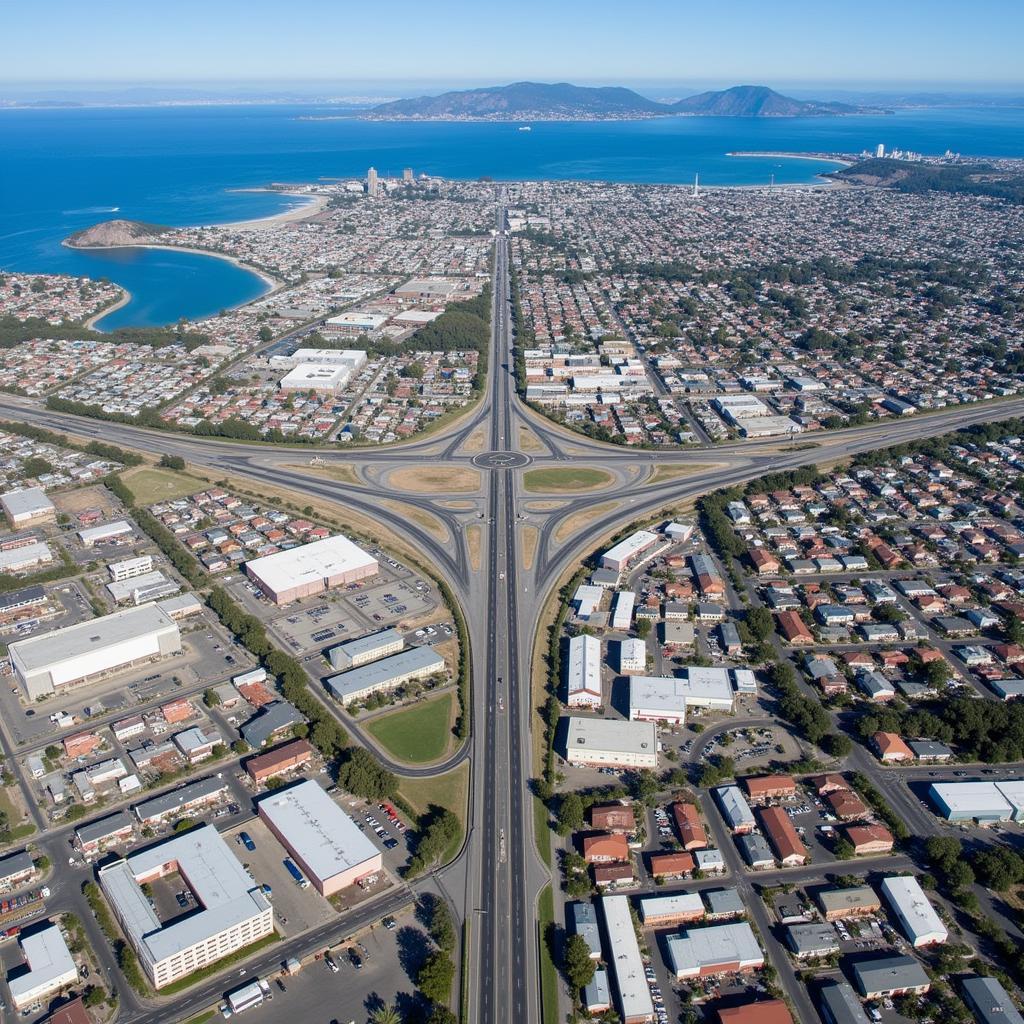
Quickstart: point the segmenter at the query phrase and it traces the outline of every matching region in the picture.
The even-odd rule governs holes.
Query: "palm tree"
[[[397,1008],[394,1004],[382,1004],[373,1009],[369,1017],[370,1024],[402,1024],[402,1017]]]

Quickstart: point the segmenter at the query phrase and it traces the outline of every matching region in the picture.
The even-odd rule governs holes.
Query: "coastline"
[[[853,166],[854,161],[840,157],[821,154],[781,151],[729,151],[725,155],[731,158],[768,158],[826,162],[845,167]]]
[[[126,306],[132,300],[132,294],[122,286],[120,286],[122,293],[121,297],[114,303],[104,308],[91,316],[85,321],[83,326],[87,329],[91,330],[96,329],[95,325],[106,316]]]
[[[292,196],[306,200],[305,205],[262,217],[239,221],[220,222],[196,226],[201,228],[214,227],[240,230],[249,229],[262,229],[288,223],[299,222],[320,214],[328,207],[329,197],[319,193],[308,193],[253,187],[226,190],[232,192],[261,193]]]

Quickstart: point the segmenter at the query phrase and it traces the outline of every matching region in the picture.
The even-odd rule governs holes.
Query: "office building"
[[[313,748],[306,739],[297,738],[272,749],[263,754],[248,758],[245,762],[245,770],[256,784],[260,785],[269,779],[305,766],[311,763],[313,756]]]
[[[634,768],[656,768],[658,747],[656,728],[652,722],[630,722],[608,719],[593,719],[569,716],[567,720],[568,724],[565,755],[568,762],[577,765],[629,767]]]
[[[8,979],[8,986],[15,1008],[20,1011],[48,998],[65,987],[74,984],[78,979],[78,970],[59,927],[51,923],[47,927],[20,938],[21,948],[28,970]]]
[[[346,670],[360,666],[404,650],[404,637],[398,630],[392,628],[345,642],[329,649],[327,654],[332,667],[338,670]]]
[[[639,557],[650,551],[659,541],[658,536],[650,531],[646,530],[639,530],[613,546],[601,555],[600,560],[601,567],[621,572],[625,569]]]
[[[32,856],[26,851],[20,851],[8,855],[0,859],[0,889],[9,890],[31,879],[36,873],[35,865]]]
[[[371,166],[367,171],[366,187],[367,195],[373,197],[377,196],[379,191],[379,185],[378,174],[375,168]]]
[[[112,582],[116,583],[149,574],[153,568],[153,558],[149,554],[110,563],[107,568]]]
[[[818,892],[816,898],[826,922],[876,914],[881,910],[881,900],[869,885],[850,887],[825,889]]]
[[[374,693],[392,690],[408,682],[427,678],[446,671],[445,660],[430,647],[412,647],[398,653],[326,679],[324,684],[334,697],[344,704],[363,699]]]
[[[744,834],[752,831],[755,825],[754,814],[739,788],[735,786],[725,786],[714,789],[714,795],[726,823],[734,834]]]

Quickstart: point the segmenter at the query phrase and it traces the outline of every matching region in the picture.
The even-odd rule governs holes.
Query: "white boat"
[[[532,131],[532,127],[527,125],[525,126],[521,126],[517,129],[521,132],[528,132]]]

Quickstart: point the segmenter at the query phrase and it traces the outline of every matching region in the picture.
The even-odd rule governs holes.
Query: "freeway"
[[[464,850],[435,879],[473,930],[469,953],[470,1018],[483,1024],[540,1020],[536,899],[551,876],[536,855],[529,783],[532,765],[530,652],[537,638],[542,609],[563,573],[613,532],[634,521],[722,486],[742,483],[771,471],[839,460],[869,450],[942,433],[965,425],[1024,415],[1024,399],[985,403],[813,436],[796,445],[769,440],[668,451],[637,451],[595,441],[544,419],[518,400],[512,368],[513,330],[503,192],[496,205],[492,325],[488,381],[479,406],[434,435],[381,448],[314,449],[325,464],[352,467],[359,483],[344,483],[304,470],[311,448],[249,444],[129,426],[58,413],[16,396],[0,395],[0,416],[134,448],[152,455],[179,455],[198,470],[231,474],[270,489],[286,488],[357,512],[404,538],[450,585],[470,628],[473,690],[471,739],[446,764],[417,770],[420,775],[435,775],[468,758],[472,765],[470,816]],[[567,495],[542,510],[524,484],[522,464],[554,468],[569,461],[608,470],[614,480],[604,490],[586,495]],[[483,466],[478,492],[416,494],[389,486],[386,474],[399,466]],[[934,831],[935,824],[896,776],[884,777],[863,750],[853,756],[852,766],[869,774],[919,835]],[[265,970],[286,955],[317,947],[357,928],[360,917],[350,915],[314,933],[281,943],[255,961],[250,970]],[[226,982],[206,981],[174,1003],[173,1015],[180,1020],[220,995]],[[168,1017],[167,1009],[144,1004],[125,993],[122,1018],[149,1024]],[[70,879],[55,891],[54,906],[68,905],[85,920],[93,921]],[[537,529],[536,550],[527,568],[516,524],[525,520]],[[606,503],[611,507],[574,531],[564,529],[571,518]],[[445,541],[410,515],[410,511],[432,515],[448,533]],[[490,451],[502,457],[489,463],[470,442],[483,429]],[[655,467],[678,466],[689,474],[655,482]],[[474,559],[467,539],[470,526],[481,532],[480,552]],[[788,994],[803,1012],[807,997],[784,981]],[[55,864],[65,838],[50,835],[40,845],[53,844]],[[392,907],[386,900],[365,912],[378,918]],[[538,442],[528,450],[521,446],[522,427]],[[91,933],[110,968],[109,949]],[[733,866],[740,875],[731,842],[725,842]],[[771,960],[781,962],[782,952],[770,947]],[[405,888],[387,900],[408,900]]]

